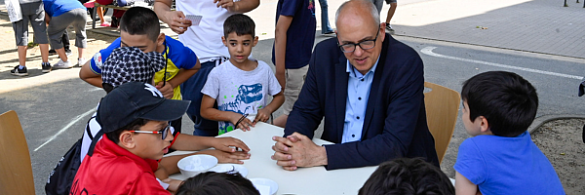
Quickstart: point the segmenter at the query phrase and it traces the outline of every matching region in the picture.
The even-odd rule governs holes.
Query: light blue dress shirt
[[[346,70],[349,74],[347,94],[345,118],[342,139],[342,143],[360,141],[361,139],[365,115],[372,82],[373,82],[375,70],[378,64],[379,57],[373,67],[364,75],[363,75],[357,70],[347,60],[347,68]]]

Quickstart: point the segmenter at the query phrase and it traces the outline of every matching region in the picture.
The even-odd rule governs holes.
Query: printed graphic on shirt
[[[235,100],[228,102],[224,102],[228,99],[228,95],[224,95],[222,102],[218,107],[219,110],[226,111],[230,111],[235,112],[240,114],[251,113],[256,113],[258,109],[262,109],[262,104],[261,100],[263,99],[263,88],[262,84],[258,83],[251,85],[240,85],[237,89]],[[219,134],[221,134],[234,130],[234,125],[229,122],[219,122]],[[235,97],[232,94],[231,97]]]
[[[315,15],[315,13],[314,0],[309,0],[309,4],[308,8],[311,12],[314,17]]]

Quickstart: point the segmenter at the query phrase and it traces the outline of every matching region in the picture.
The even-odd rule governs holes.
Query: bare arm
[[[269,119],[271,114],[275,111],[283,104],[284,100],[284,96],[282,90],[280,93],[276,94],[271,102],[265,107],[257,111],[257,114],[255,120],[254,118],[254,122],[261,121],[261,122],[265,122]]]
[[[478,194],[478,186],[474,184],[470,181],[464,176],[460,174],[460,173],[456,171],[455,184],[456,195],[474,195]]]
[[[221,7],[226,8],[229,12],[238,13],[245,13],[253,10],[259,6],[260,2],[259,0],[243,0],[235,2],[233,1],[235,0],[213,0],[215,1],[213,2],[217,4],[217,7]]]
[[[178,86],[187,80],[197,72],[201,67],[199,60],[197,60],[197,62],[195,66],[194,66],[190,69],[181,69],[179,73],[172,79],[167,82],[167,83],[172,85],[173,89],[174,88],[177,86]]]
[[[101,75],[94,73],[91,69],[91,60],[88,60],[85,65],[82,66],[79,73],[79,77],[87,83],[96,87],[102,88],[102,84],[103,82],[101,76]]]
[[[196,65],[195,65],[190,69],[180,69],[176,76],[170,80],[166,82],[162,81],[158,83],[156,83],[156,88],[160,90],[163,94],[165,98],[170,99],[172,99],[174,95],[174,89],[192,76],[199,70],[201,66],[199,60],[197,59]]]
[[[228,121],[235,125],[238,121],[243,115],[235,112],[225,111],[221,111],[213,107],[215,103],[215,99],[205,94],[202,99],[201,112],[201,116],[209,120],[218,121]],[[239,126],[234,128],[239,128],[244,131],[249,130],[249,127],[255,125],[247,118],[239,123]]]
[[[285,59],[287,39],[287,32],[292,22],[293,18],[292,16],[287,16],[281,15],[278,20],[276,25],[274,46],[275,48],[275,61],[276,71],[275,75],[283,91],[286,85],[285,74]]]

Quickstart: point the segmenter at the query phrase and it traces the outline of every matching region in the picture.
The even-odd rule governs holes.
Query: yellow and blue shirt
[[[156,73],[154,77],[154,82],[157,83],[162,82],[164,78],[166,72],[166,81],[170,80],[176,76],[179,73],[180,69],[190,69],[194,67],[197,62],[197,57],[193,51],[184,45],[180,42],[166,35],[165,39],[165,43],[166,47],[163,55],[167,61],[167,66],[161,70]],[[118,38],[113,42],[105,49],[100,50],[100,52],[96,53],[91,60],[91,70],[97,74],[101,74],[101,68],[103,63],[112,52],[115,49],[121,47],[121,38]],[[180,90],[180,84],[174,88],[174,94],[172,99],[177,100],[181,100],[182,98]]]

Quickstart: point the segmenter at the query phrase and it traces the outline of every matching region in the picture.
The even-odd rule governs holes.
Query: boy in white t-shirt
[[[242,14],[237,14],[228,17],[224,23],[224,35],[222,39],[230,54],[230,60],[225,62],[211,71],[201,93],[204,94],[201,105],[201,116],[210,120],[219,121],[219,130],[218,134],[222,134],[238,128],[246,131],[258,121],[266,122],[271,114],[281,106],[284,101],[284,97],[282,89],[270,67],[265,62],[248,59],[253,47],[257,44],[258,40],[254,33],[255,25],[251,18]],[[257,114],[253,122],[245,117],[249,114]],[[267,104],[267,94],[275,97],[270,104]],[[217,109],[213,107],[217,101]]]

